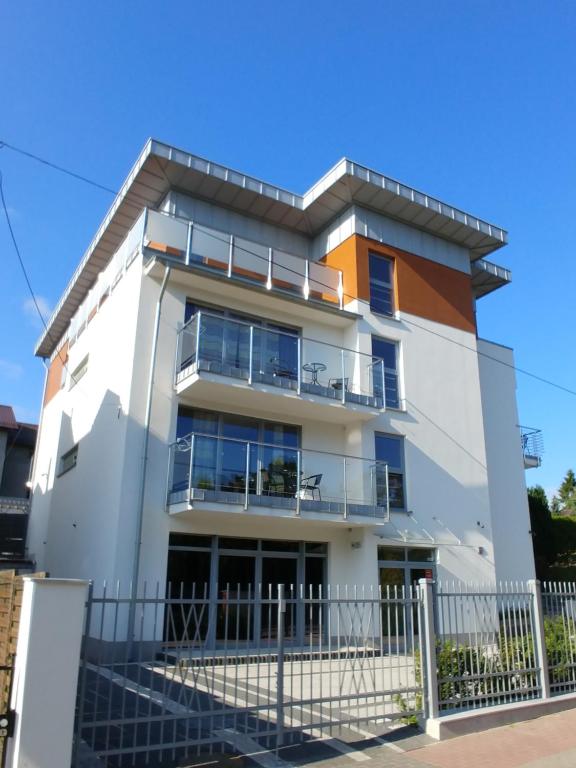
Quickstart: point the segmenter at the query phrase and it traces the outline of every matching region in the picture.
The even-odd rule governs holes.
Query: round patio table
[[[318,373],[324,371],[328,368],[325,364],[318,362],[311,362],[303,365],[302,368],[311,374],[311,383],[318,386]]]

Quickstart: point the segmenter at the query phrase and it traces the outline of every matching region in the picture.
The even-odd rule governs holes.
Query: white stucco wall
[[[518,421],[516,398],[516,384],[513,353],[511,349],[480,339],[478,345],[481,354],[479,361],[482,395],[482,408],[484,424],[490,485],[490,498],[496,562],[496,575],[498,580],[510,580],[534,578],[534,561],[523,458]]]

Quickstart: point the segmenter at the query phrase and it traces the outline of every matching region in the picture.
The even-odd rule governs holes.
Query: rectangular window
[[[88,368],[88,361],[89,357],[87,354],[80,363],[75,369],[70,376],[70,380],[69,389],[72,389],[86,373]]]
[[[369,259],[370,293],[370,307],[373,312],[386,315],[393,315],[394,309],[393,282],[393,261],[385,257],[371,253],[370,252]]]
[[[189,408],[182,406],[178,410],[177,439],[186,440],[191,433],[195,433],[193,449],[192,487],[209,491],[241,493],[245,491],[246,468],[248,464],[249,492],[265,495],[295,497],[297,482],[297,450],[300,445],[300,428],[292,425],[263,421],[247,417]],[[172,491],[186,490],[190,477],[190,450],[176,452],[175,457]]]
[[[396,342],[372,336],[372,350],[373,390],[374,396],[384,398],[386,408],[400,408],[400,403],[398,376],[398,346]]]
[[[76,466],[78,453],[78,443],[74,447],[62,455],[60,459],[60,464],[58,474],[59,477]]]
[[[404,457],[404,437],[375,433],[375,452],[377,461],[384,462],[388,465],[388,487],[390,507],[396,511],[405,509]],[[385,505],[386,495],[386,474],[384,466],[378,465],[377,470],[377,492],[378,504]]]

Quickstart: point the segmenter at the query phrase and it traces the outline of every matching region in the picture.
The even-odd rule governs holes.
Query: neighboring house
[[[30,508],[30,487],[31,468],[37,436],[37,425],[18,422],[11,407],[6,405],[0,405],[0,570],[13,569],[20,571],[30,570],[31,564],[26,555],[26,537]]]
[[[425,575],[480,583],[535,576],[511,349],[477,337],[475,300],[511,281],[509,272],[483,259],[507,243],[505,231],[344,158],[302,197],[152,140],[147,143],[58,304],[35,353],[50,361],[36,464],[30,542],[39,566],[55,576],[179,586],[215,595],[230,584],[244,593],[264,583],[311,586],[333,584],[406,585]]]

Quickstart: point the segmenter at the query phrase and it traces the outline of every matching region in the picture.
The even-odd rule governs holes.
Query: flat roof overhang
[[[144,207],[157,208],[170,189],[175,189],[283,227],[313,236],[347,208],[355,204],[366,207],[469,249],[477,259],[507,244],[507,235],[505,231],[416,190],[344,158],[302,196],[149,138],[126,179],[67,286],[49,321],[47,330],[36,345],[35,354],[44,358],[51,355],[74,314],[99,274],[119,247]]]

